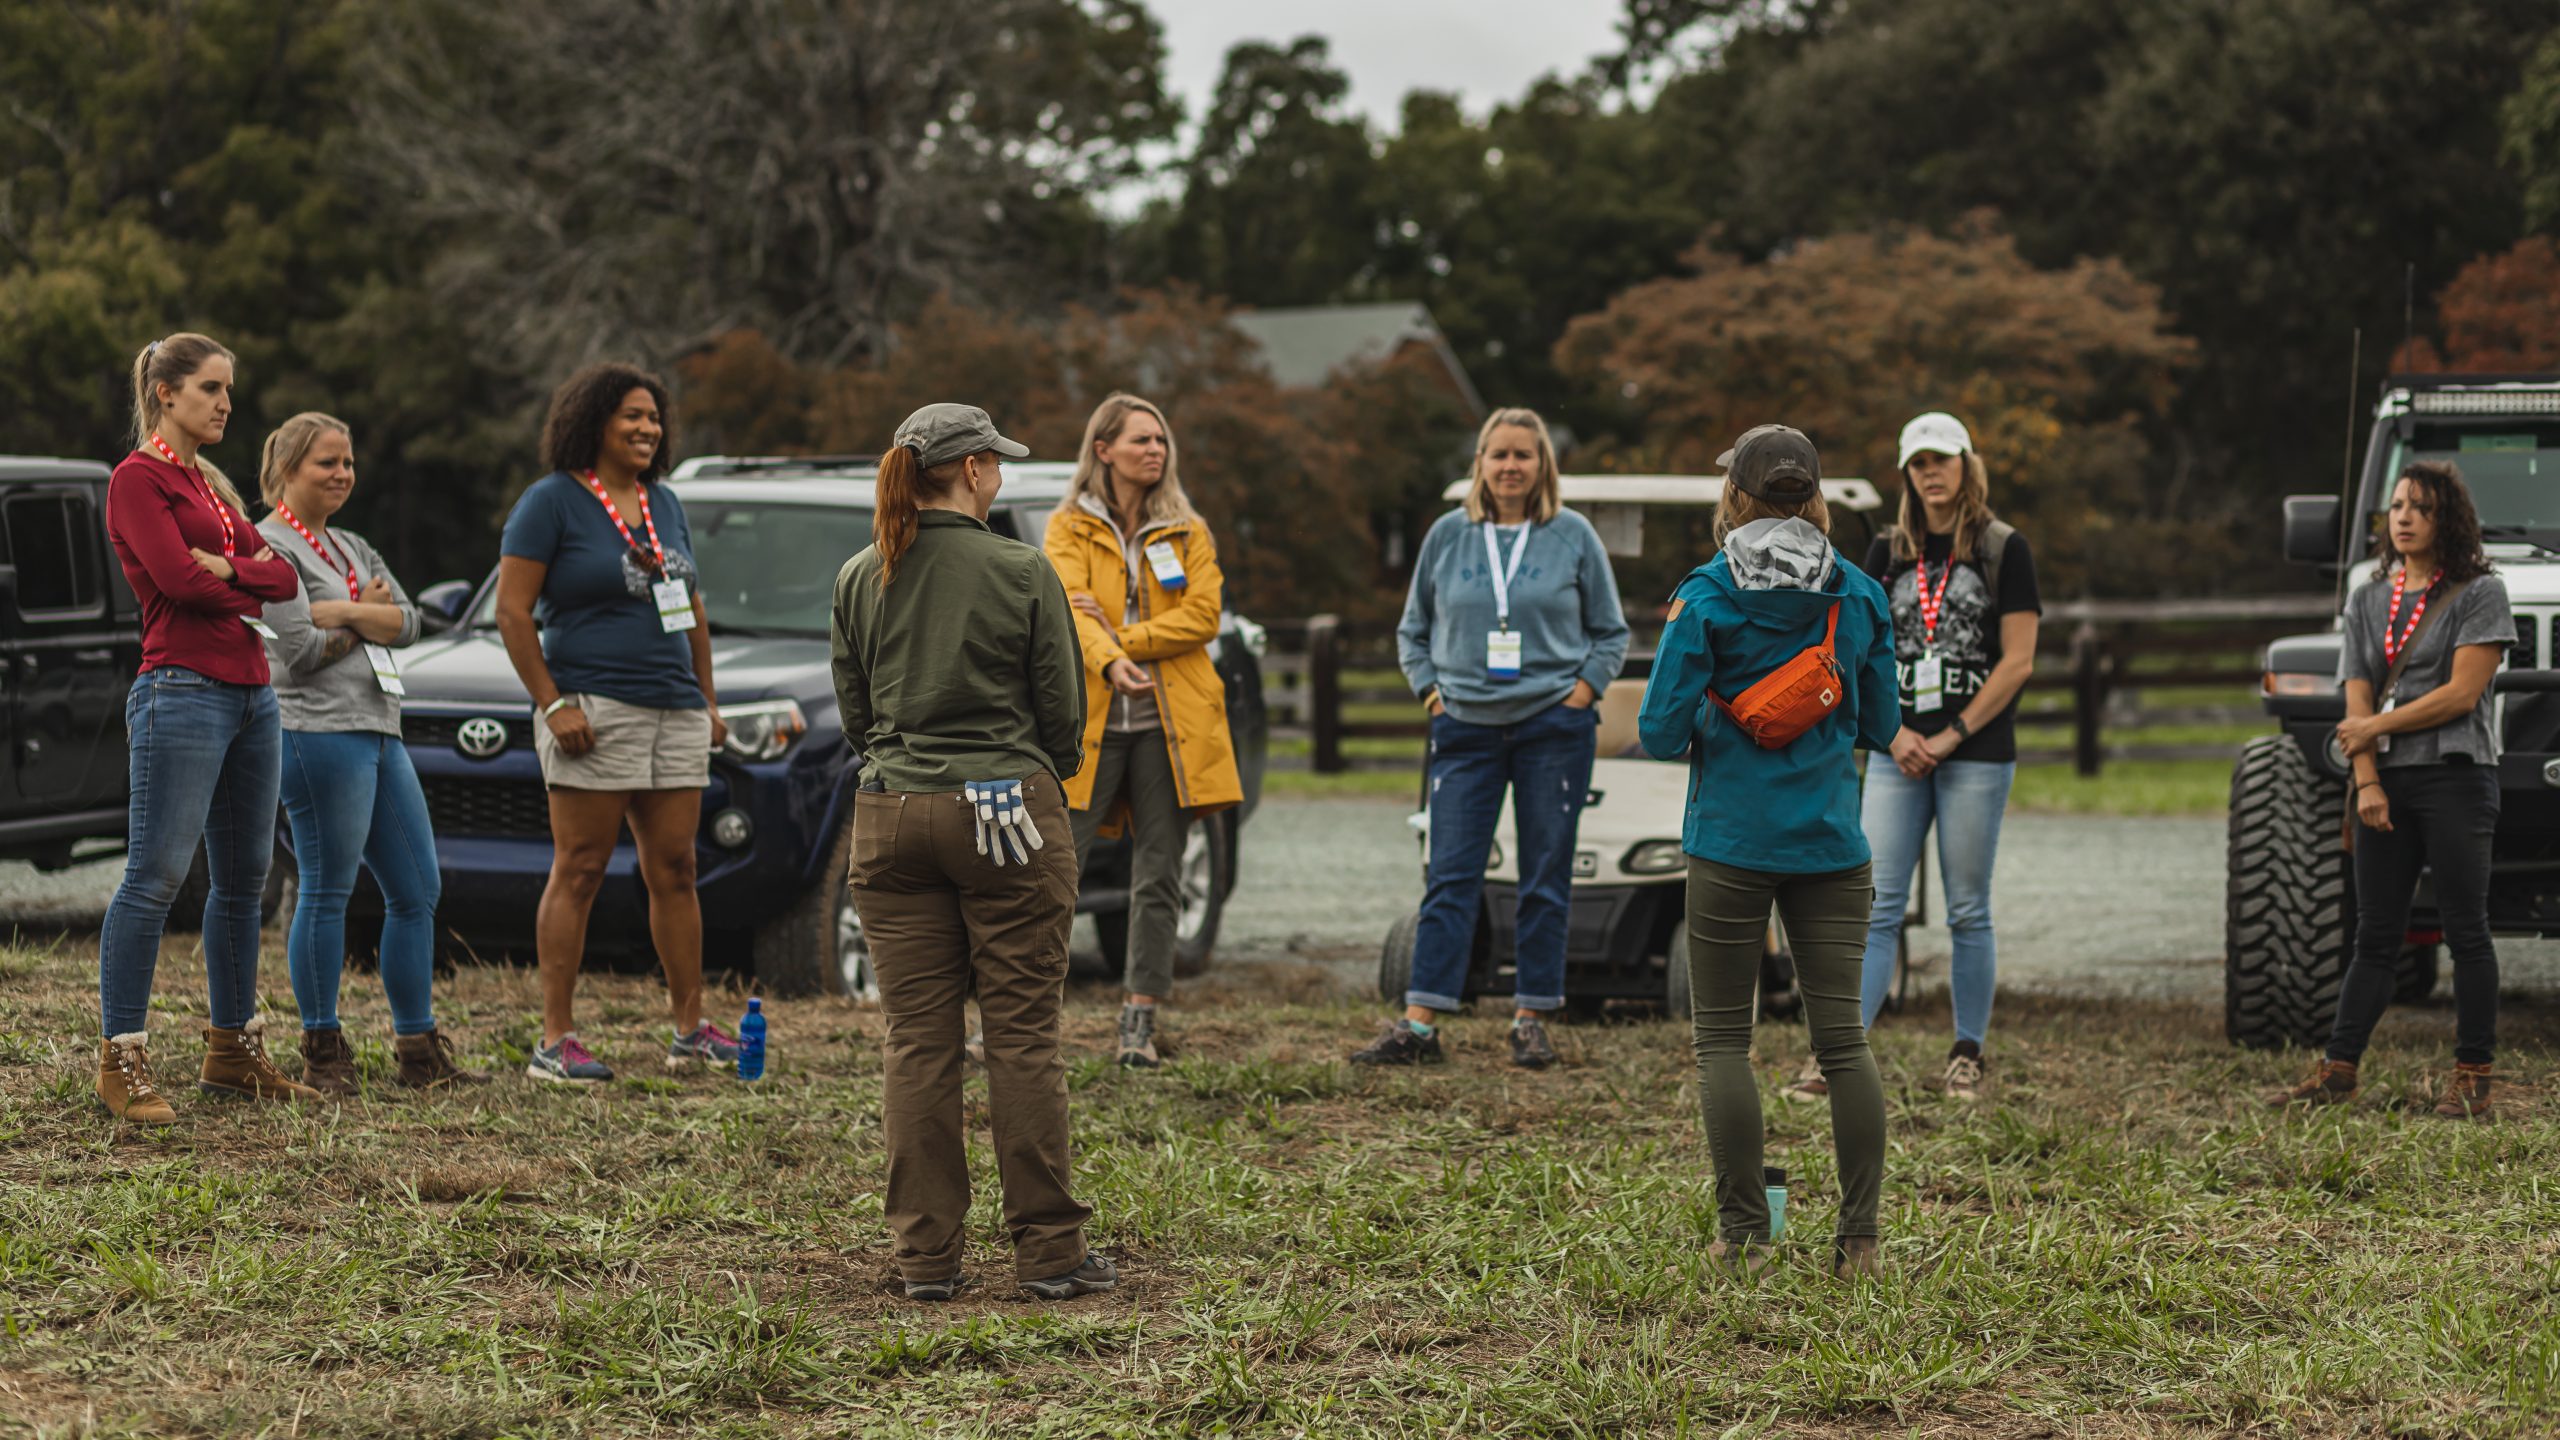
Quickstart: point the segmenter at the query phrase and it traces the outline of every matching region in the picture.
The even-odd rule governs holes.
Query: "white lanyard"
[[[1508,631],[1509,595],[1510,583],[1519,569],[1532,526],[1524,522],[1513,545],[1506,570],[1499,554],[1496,537],[1496,524],[1489,520],[1483,524],[1482,532],[1498,609],[1498,629]]]

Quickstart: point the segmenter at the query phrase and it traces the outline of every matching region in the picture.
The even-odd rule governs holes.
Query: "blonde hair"
[[[236,363],[236,357],[225,347],[201,333],[181,332],[147,344],[135,357],[131,373],[134,396],[132,447],[143,450],[163,417],[163,406],[157,392],[162,384],[176,390],[215,357]],[[210,458],[199,452],[196,463],[206,480],[227,503],[246,514],[245,504],[232,482]]]
[[[1497,518],[1484,461],[1495,429],[1511,425],[1529,430],[1534,434],[1539,470],[1526,506],[1530,523],[1551,522],[1562,508],[1559,469],[1549,429],[1538,412],[1522,406],[1494,410],[1480,429],[1470,470],[1471,484],[1463,503],[1470,522],[1480,523]]]
[[[1975,560],[1978,539],[1994,517],[1988,502],[1987,470],[1978,452],[1968,450],[1961,456],[1963,473],[1956,497],[1956,521],[1951,540],[1950,560],[1960,562]],[[1902,473],[1902,493],[1891,551],[1897,560],[1908,562],[1919,559],[1929,530],[1925,508],[1910,477],[1908,465]]]
[[[293,415],[268,436],[262,449],[259,483],[262,500],[271,509],[281,504],[286,481],[307,457],[321,436],[330,432],[353,438],[345,423],[327,414],[308,411]]]
[[[1716,542],[1720,547],[1734,531],[1763,519],[1803,518],[1829,536],[1830,516],[1826,499],[1818,487],[1806,501],[1791,506],[1770,501],[1746,491],[1728,476],[1723,483],[1714,519]]]
[[[1174,432],[1162,410],[1152,402],[1134,395],[1114,392],[1098,405],[1088,420],[1074,474],[1060,507],[1061,515],[1076,508],[1087,494],[1097,494],[1106,508],[1114,508],[1110,467],[1099,458],[1096,447],[1117,441],[1132,414],[1143,413],[1152,417],[1162,429],[1166,445],[1166,462],[1162,476],[1146,498],[1140,514],[1141,527],[1180,521],[1198,522],[1201,518],[1179,482]]]

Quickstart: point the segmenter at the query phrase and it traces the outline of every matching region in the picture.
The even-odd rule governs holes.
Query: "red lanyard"
[[[1934,649],[1935,635],[1942,616],[1945,598],[1956,567],[1951,558],[1933,595],[1929,586],[1925,556],[1916,561],[1916,574],[1919,607],[1924,631],[1924,647]]]
[[[2382,642],[2386,665],[2395,662],[2400,652],[2414,636],[2424,615],[2429,601],[2442,579],[2440,570],[2417,600],[2407,629],[2395,632],[2404,596],[2407,576],[2405,567],[2395,573],[2390,610],[2387,617]]]
[[[637,542],[611,499],[601,484],[595,471],[586,472],[585,478],[592,492],[600,502],[628,546],[634,550],[638,549]],[[639,508],[655,559],[657,574],[666,574],[666,554],[655,529],[645,485],[639,487]]]
[[[279,504],[273,512],[288,524],[325,563],[344,564],[345,577],[351,601],[361,601],[361,592],[357,570],[350,555],[343,553],[333,557],[330,547],[324,546],[317,536],[289,510],[289,506]]]
[[[150,444],[164,460],[186,472],[197,481],[208,507],[212,509],[221,526],[222,538],[222,552],[226,558],[237,555],[235,530],[228,507],[221,503],[199,469],[186,465],[169,445],[154,432],[146,435]]]

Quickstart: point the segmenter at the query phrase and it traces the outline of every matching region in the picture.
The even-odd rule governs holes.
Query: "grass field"
[[[1128,1281],[1117,1294],[1052,1307],[1014,1298],[982,1146],[970,1269],[983,1283],[937,1308],[895,1294],[881,1222],[877,1017],[833,1001],[779,1006],[769,1082],[655,1073],[654,986],[636,976],[592,980],[584,1032],[635,1080],[599,1094],[536,1089],[515,1071],[533,1034],[528,974],[472,969],[444,988],[443,1018],[496,1085],[434,1100],[381,1091],[340,1109],[230,1108],[182,1090],[176,1128],[118,1132],[89,1107],[95,964],[85,943],[0,952],[0,1434],[15,1436],[1229,1435],[1284,1436],[2550,1434],[2560,1391],[2560,1125],[2545,1102],[2560,1014],[2518,1008],[2507,1021],[2510,1118],[2472,1128],[2414,1113],[2447,1042],[2444,1010],[2398,1014],[2371,1058],[2372,1099],[2353,1113],[2287,1119],[2251,1103],[2299,1062],[2229,1051],[2203,1010],[2007,1002],[1995,1038],[1993,1091],[1974,1109],[1932,1097],[1944,1010],[1889,1022],[1878,1034],[1892,1110],[1885,1281],[1850,1288],[1819,1275],[1834,1180],[1822,1114],[1771,1103],[1771,1159],[1797,1177],[1782,1263],[1755,1287],[1706,1268],[1712,1210],[1681,1029],[1657,1020],[1564,1029],[1565,1069],[1532,1077],[1501,1067],[1498,1019],[1457,1020],[1447,1069],[1359,1074],[1339,1059],[1378,1017],[1315,968],[1242,964],[1187,988],[1168,1070],[1122,1074],[1102,1062],[1113,995],[1080,987],[1068,1013],[1080,1187]],[[173,945],[153,1022],[162,1075],[184,1077],[199,1060],[200,976]],[[388,1071],[383,1005],[350,973],[348,1023],[375,1081]],[[1767,1025],[1759,1042],[1769,1084],[1803,1055],[1801,1029]]]

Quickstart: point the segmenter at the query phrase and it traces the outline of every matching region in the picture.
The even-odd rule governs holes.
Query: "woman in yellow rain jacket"
[[[1086,673],[1088,712],[1083,765],[1066,785],[1080,861],[1105,826],[1125,822],[1133,832],[1124,1005],[1119,1024],[1118,1059],[1123,1066],[1154,1067],[1159,1059],[1154,1040],[1157,1003],[1170,992],[1180,905],[1180,866],[1189,826],[1195,818],[1241,803],[1242,791],[1227,723],[1223,685],[1208,650],[1220,625],[1222,578],[1210,529],[1181,490],[1170,428],[1158,406],[1136,396],[1114,394],[1101,403],[1089,421],[1073,482],[1046,530],[1045,547],[1074,606]]]

